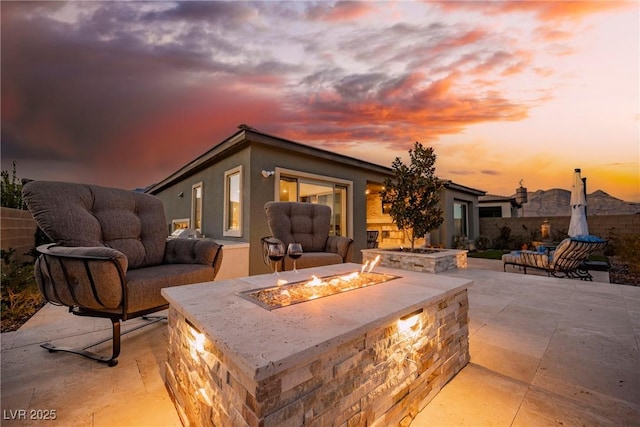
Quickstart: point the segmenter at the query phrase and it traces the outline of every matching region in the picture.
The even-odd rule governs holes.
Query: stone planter
[[[379,266],[419,272],[439,273],[445,271],[460,268],[467,268],[467,250],[441,249],[428,249],[427,253],[417,252],[406,252],[399,249],[377,249],[365,249],[361,251],[363,256],[363,262],[372,261],[380,254]]]

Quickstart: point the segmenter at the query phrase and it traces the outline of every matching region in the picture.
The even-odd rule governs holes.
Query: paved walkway
[[[533,274],[503,273],[501,262],[469,259],[469,268],[451,274],[474,280],[474,286],[469,290],[471,363],[458,374],[415,419],[412,426],[640,426],[640,287],[609,285],[607,273],[598,273],[597,282],[590,283]],[[73,355],[48,353],[37,345],[48,340],[61,344],[74,344],[96,340],[111,333],[109,322],[103,319],[81,318],[68,314],[65,308],[47,305],[18,331],[1,334],[1,405],[3,426],[180,426],[180,421],[166,391],[163,378],[167,343],[166,324],[162,322],[124,336],[118,366],[113,368]],[[53,413],[57,420],[45,422],[36,419]],[[135,320],[125,323],[125,330],[141,321]]]

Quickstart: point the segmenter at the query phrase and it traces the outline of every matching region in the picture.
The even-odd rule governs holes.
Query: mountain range
[[[524,204],[519,213],[527,217],[564,216],[571,216],[571,211],[570,206],[571,192],[563,189],[552,189],[550,190],[540,190],[527,193],[528,202]],[[634,202],[627,202],[612,196],[601,190],[598,190],[587,195],[587,207],[588,215],[619,215],[640,213],[640,203]]]

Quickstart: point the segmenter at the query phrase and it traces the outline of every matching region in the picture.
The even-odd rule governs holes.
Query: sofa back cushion
[[[130,269],[161,264],[163,260],[167,231],[163,205],[159,198],[143,193],[94,185],[47,181],[30,181],[23,186],[23,194],[26,204],[38,225],[48,237],[59,245],[73,247],[110,247],[123,253],[127,258]]]
[[[301,243],[304,252],[320,252],[325,251],[326,242],[329,235],[330,228],[331,210],[328,206],[315,204],[294,202],[268,202],[265,206],[265,211],[269,227],[273,236],[283,241],[287,245],[293,242]]]

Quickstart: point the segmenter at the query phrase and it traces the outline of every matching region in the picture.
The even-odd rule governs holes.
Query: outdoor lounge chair
[[[120,322],[169,308],[168,303],[161,295],[162,288],[214,280],[222,260],[221,245],[210,239],[168,239],[167,224],[162,202],[154,196],[143,193],[91,185],[45,181],[29,181],[23,185],[23,197],[37,224],[54,243],[37,247],[39,254],[35,266],[36,281],[46,300],[52,304],[68,306],[71,313],[81,316],[108,318],[112,323],[113,339],[111,356],[101,356],[85,350],[96,344],[79,349],[60,347],[47,343],[42,346],[52,352],[63,351],[74,353],[115,366],[120,352]]]
[[[549,276],[560,277],[578,278],[582,280],[587,280],[591,281],[593,277],[589,272],[587,267],[584,263],[589,255],[601,250],[607,245],[607,241],[591,236],[585,236],[583,237],[577,237],[567,238],[558,245],[555,250],[548,254],[540,252],[530,251],[516,251],[502,256],[503,266],[504,271],[506,271],[506,266],[511,265],[521,267],[526,275],[527,268],[537,269],[546,271]]]
[[[286,251],[289,243],[302,243],[303,253],[296,263],[297,268],[306,268],[350,262],[352,257],[352,239],[342,236],[329,236],[330,228],[331,210],[328,206],[316,204],[295,202],[269,202],[264,205],[267,220],[272,236],[261,239],[265,256],[265,263],[270,264],[266,252],[269,242],[282,242]],[[284,257],[278,270],[293,270],[293,261],[288,257]]]

